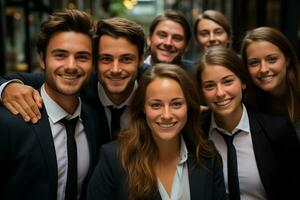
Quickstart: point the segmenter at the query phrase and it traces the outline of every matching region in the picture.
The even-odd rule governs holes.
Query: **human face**
[[[40,56],[40,62],[41,66],[45,71],[45,90],[47,91],[48,95],[57,100],[64,96],[78,96],[79,92],[82,87],[87,81],[90,74],[92,70],[92,43],[91,39],[86,34],[71,31],[67,32],[61,32],[54,34],[50,40],[46,50],[46,56],[44,60],[42,53]]]
[[[148,35],[147,39],[147,43],[150,48],[151,58],[151,64],[160,63],[158,62],[167,63],[173,63],[175,64],[179,62],[182,56],[185,52],[187,47],[187,43],[183,27],[179,23],[169,20],[165,20],[160,22],[159,22],[154,31],[152,35]]]
[[[230,41],[228,40],[230,40],[229,36],[222,26],[221,26],[213,21],[208,19],[201,19],[197,25],[197,40],[201,48],[203,48],[205,52],[208,48],[215,46],[220,46],[227,47]]]
[[[146,90],[145,99],[145,107],[144,109],[146,117],[147,123],[150,128],[154,139],[158,144],[163,142],[170,141],[179,141],[179,134],[183,127],[185,126],[187,118],[187,106],[185,97],[183,92],[178,82],[172,79],[168,78],[157,78],[149,84]]]
[[[101,36],[99,41],[98,60],[98,79],[102,84],[105,90],[106,94],[110,97],[112,101],[116,100],[116,97],[120,98],[127,98],[131,93],[133,89],[136,78],[138,67],[140,63],[139,57],[138,50],[137,46],[128,41],[125,37],[120,37],[116,38],[106,35]]]
[[[249,44],[246,50],[248,70],[252,80],[258,87],[265,91],[270,93],[275,96],[279,96],[285,92],[286,86],[286,74],[288,63],[282,51],[278,47],[271,43],[266,41],[256,41]]]
[[[230,117],[233,121],[239,120],[241,116],[242,112],[242,89],[245,89],[246,87],[236,75],[226,67],[218,65],[207,65],[204,69],[201,74],[201,88],[207,104],[210,108],[214,114],[217,119],[222,119]]]

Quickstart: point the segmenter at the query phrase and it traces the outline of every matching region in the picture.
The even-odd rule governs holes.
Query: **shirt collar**
[[[243,132],[250,133],[250,130],[249,119],[246,107],[242,103],[243,109],[243,111],[242,116],[238,124],[234,129],[232,132],[232,133],[236,133],[238,130],[242,130]],[[217,129],[222,132],[229,135],[233,135],[232,134],[225,130],[217,126],[216,122],[215,121],[214,115],[212,112],[211,119],[211,123],[209,131],[209,134],[211,134],[213,129]]]
[[[181,143],[180,156],[180,160],[178,164],[178,165],[183,164],[187,161],[188,157],[188,152],[185,142],[183,138],[183,136],[181,136]]]
[[[43,84],[41,88],[41,96],[43,100],[45,108],[47,112],[48,116],[52,121],[54,124],[63,118],[72,119],[78,116],[80,116],[81,112],[81,101],[79,97],[79,103],[73,115],[70,115],[60,106],[48,95],[45,89],[45,84]]]
[[[151,55],[150,55],[144,60],[144,64],[145,63],[151,66]]]
[[[116,108],[120,108],[124,106],[129,106],[134,93],[138,86],[138,84],[136,80],[134,83],[134,87],[130,95],[123,103],[119,105],[115,105],[109,98],[106,93],[101,83],[98,80],[98,95],[102,104],[104,107],[111,106],[111,105]]]

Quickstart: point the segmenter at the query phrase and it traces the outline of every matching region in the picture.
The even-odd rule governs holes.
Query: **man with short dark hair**
[[[94,111],[79,99],[80,90],[87,82],[92,70],[92,39],[94,32],[93,22],[89,14],[76,10],[67,10],[63,12],[57,12],[52,15],[41,25],[41,29],[37,39],[37,47],[41,69],[44,71],[42,84],[40,85],[38,93],[43,101],[43,106],[40,112],[42,117],[38,123],[27,123],[20,117],[12,114],[2,106],[0,110],[0,125],[2,129],[0,135],[0,199],[15,200],[23,199],[38,200],[42,199],[72,200],[85,198],[87,182],[97,162],[98,156],[98,150],[101,144],[105,142],[104,138],[107,133],[106,128],[102,128],[104,123]]]

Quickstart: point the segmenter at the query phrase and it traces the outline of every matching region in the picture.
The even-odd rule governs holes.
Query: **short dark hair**
[[[96,29],[96,35],[94,45],[95,43],[96,56],[98,53],[98,45],[100,37],[104,35],[108,35],[115,38],[121,37],[125,37],[131,43],[136,46],[137,46],[138,50],[139,58],[140,56],[140,59],[144,52],[145,42],[145,34],[143,29],[142,26],[133,21],[124,18],[116,17],[112,17],[114,18],[103,19],[98,21]]]
[[[191,38],[191,29],[189,24],[187,20],[182,13],[172,10],[167,10],[162,14],[157,16],[152,22],[150,26],[149,31],[150,36],[152,36],[158,24],[162,21],[168,20],[173,21],[181,25],[184,30],[186,44],[188,44]]]
[[[92,39],[94,34],[94,24],[92,19],[90,15],[85,12],[73,9],[71,10],[66,9],[68,10],[55,12],[51,15],[50,15],[48,19],[41,24],[40,31],[38,34],[37,39],[37,50],[39,54],[42,53],[44,58],[45,58],[46,52],[47,47],[52,36],[56,33],[61,32],[74,31],[80,33],[82,33],[86,35]]]

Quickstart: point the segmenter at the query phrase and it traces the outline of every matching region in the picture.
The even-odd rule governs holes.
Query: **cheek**
[[[214,95],[213,91],[208,91],[202,90],[203,96],[208,104],[211,100],[212,102],[212,98],[213,99],[215,95]]]
[[[249,68],[248,69],[251,80],[252,79],[253,81],[256,77],[259,71],[257,67],[251,67]]]

